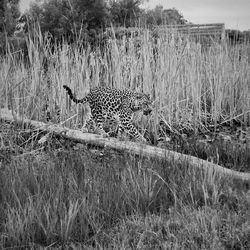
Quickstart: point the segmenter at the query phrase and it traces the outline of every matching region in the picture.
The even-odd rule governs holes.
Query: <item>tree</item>
[[[83,19],[87,25],[87,28],[90,29],[103,28],[106,26],[109,19],[109,12],[107,4],[105,0],[74,0],[73,3],[73,8],[75,11],[75,13],[79,23],[81,23]]]
[[[16,25],[16,21],[19,15],[20,15],[18,5],[19,4],[19,0],[0,0],[0,54],[2,54],[6,52],[6,34],[8,38],[12,36],[15,30]]]
[[[166,24],[169,25],[180,24],[184,24],[188,22],[183,18],[183,16],[179,11],[174,8],[170,9],[164,9],[162,5],[157,5],[153,10],[149,10],[144,12],[143,19],[145,24],[150,27],[150,26]]]
[[[19,0],[6,0],[5,20],[5,25],[6,31],[8,35],[12,35],[14,33],[16,25],[16,21],[19,16],[20,16],[19,5]]]
[[[140,8],[140,4],[143,2],[140,0],[121,0],[119,1],[113,0],[111,1],[110,2],[110,8],[112,23],[116,26],[120,26],[131,27],[135,26],[138,22],[138,20],[142,11]]]
[[[74,24],[72,9],[69,1],[63,0],[51,0],[45,2],[41,4],[35,3],[32,4],[30,10],[28,14],[31,17],[28,19],[38,22],[40,25],[42,33],[48,32],[55,37],[59,37],[72,34],[74,28],[73,24]]]
[[[49,0],[51,1],[46,1],[41,4],[35,3],[31,7],[29,14],[40,23],[41,28],[42,32],[49,32],[55,38],[68,37],[72,38],[76,36],[81,39],[82,38],[91,35],[92,33],[96,34],[98,32],[93,32],[106,26],[109,15],[107,6],[105,0]]]
[[[4,19],[5,15],[5,2],[4,0],[0,0],[0,32],[3,32],[4,30],[4,21],[5,17]]]
[[[19,0],[0,0],[0,32],[2,32],[6,31],[8,35],[12,35],[15,29],[16,24],[16,20],[17,18],[20,14],[18,6],[19,2]]]

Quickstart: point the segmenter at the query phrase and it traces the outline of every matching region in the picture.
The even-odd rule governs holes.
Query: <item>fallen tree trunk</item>
[[[104,147],[108,147],[113,149],[120,150],[128,152],[132,154],[172,161],[183,164],[188,164],[196,168],[214,172],[220,175],[226,175],[226,176],[245,181],[250,181],[250,173],[240,172],[228,169],[213,163],[200,159],[196,157],[179,153],[156,147],[143,144],[139,144],[134,142],[123,141],[113,138],[105,138],[99,135],[88,133],[84,133],[78,130],[74,130],[53,124],[46,124],[42,122],[26,119],[19,116],[9,110],[3,109],[0,112],[0,119],[11,122],[16,122],[20,124],[30,125],[38,130],[45,131],[49,133],[53,133],[60,136],[77,141],[81,143],[87,143]]]

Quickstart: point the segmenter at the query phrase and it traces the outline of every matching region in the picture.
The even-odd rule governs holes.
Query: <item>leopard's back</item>
[[[122,105],[132,102],[132,99],[134,99],[133,92],[126,90],[125,91],[107,87],[98,87],[92,88],[88,94],[83,98],[82,99],[78,99],[73,95],[72,91],[68,86],[64,85],[63,87],[67,92],[71,100],[75,102],[76,103],[83,103],[88,102],[90,106],[91,110],[95,109],[101,109],[102,111],[109,112],[118,112],[120,108],[122,108],[127,105]]]

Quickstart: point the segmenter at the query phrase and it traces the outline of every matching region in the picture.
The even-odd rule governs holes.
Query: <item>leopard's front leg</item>
[[[120,126],[125,129],[126,133],[132,136],[136,141],[145,142],[146,142],[146,140],[143,136],[136,128],[132,123],[132,114],[124,112],[120,114],[120,119],[121,123]]]

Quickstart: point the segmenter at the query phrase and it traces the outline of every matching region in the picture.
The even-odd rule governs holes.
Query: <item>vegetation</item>
[[[5,32],[8,34],[6,35],[11,35],[14,31],[15,29],[16,21],[15,19],[19,17],[20,13],[18,7],[19,0],[1,0],[0,3],[0,31],[1,33]]]
[[[35,137],[27,137],[27,132],[9,126],[2,142],[12,150],[14,145],[18,147],[10,154],[1,150],[2,165],[0,179],[1,189],[1,236],[0,244],[1,248],[19,247],[36,249],[40,246],[60,247],[78,249],[167,249],[171,248],[200,249],[247,249],[250,245],[249,238],[250,234],[249,219],[249,193],[245,185],[216,177],[211,172],[203,173],[195,171],[189,166],[176,166],[168,162],[160,162],[139,158],[135,158],[127,154],[118,154],[109,150],[96,150],[84,146],[80,150],[77,144],[51,137],[50,141],[43,149],[38,145]],[[21,155],[17,150],[23,150]]]
[[[78,42],[91,44],[95,46],[99,41],[103,39],[103,32],[110,27],[133,27],[137,26],[149,27],[160,24],[181,24],[186,22],[181,14],[175,9],[165,9],[161,6],[157,6],[154,10],[144,10],[141,6],[142,0],[128,0],[112,1],[99,0],[93,1],[81,0],[53,0],[40,2],[38,1],[32,3],[30,9],[21,16],[18,10],[19,0],[2,0],[0,9],[0,13],[3,12],[3,19],[0,19],[0,54],[6,53],[6,49],[11,49],[11,51],[16,51],[20,49],[27,50],[24,43],[25,39],[22,32],[18,35],[21,26],[24,32],[34,28],[34,24],[38,24],[43,35],[49,35],[51,38],[51,42],[55,43],[58,41],[65,40],[69,43],[73,43],[77,40]],[[9,48],[6,48],[6,40],[9,40],[8,44]],[[17,34],[13,35],[15,30]]]
[[[173,8],[174,9],[164,9],[163,6],[159,5],[157,5],[154,9],[145,11],[143,16],[141,17],[145,19],[141,22],[144,23],[145,23],[147,27],[151,27],[152,26],[165,24],[170,25],[182,24],[186,24],[187,22],[179,11]]]
[[[106,149],[92,148],[49,135],[45,143],[38,143],[43,135],[28,128],[7,124],[1,121],[0,158],[1,162],[0,189],[0,244],[1,248],[14,247],[25,247],[36,248],[40,246],[95,249],[105,248],[160,249],[176,248],[197,249],[233,249],[250,248],[249,196],[249,183],[241,183],[219,177],[209,171],[205,172],[196,171],[190,166],[184,164],[180,166],[173,162],[148,159]],[[135,117],[136,124],[148,139],[148,143],[152,143],[162,147],[170,147],[164,140],[166,134],[172,138],[172,149],[215,161],[220,164],[238,170],[249,171],[249,142],[238,144],[228,143],[225,148],[220,141],[211,147],[207,144],[201,149],[195,144],[202,133],[211,136],[208,126],[234,122],[247,126],[249,119],[249,63],[248,44],[233,46],[215,43],[210,48],[204,49],[199,44],[174,36],[153,38],[147,30],[140,30],[137,36],[123,37],[122,41],[110,37],[104,48],[89,49],[78,43],[73,46],[65,43],[50,47],[49,38],[43,37],[41,31],[37,30],[36,36],[31,35],[27,38],[29,63],[24,60],[23,54],[8,54],[1,58],[0,73],[1,108],[10,108],[31,119],[46,120],[49,111],[53,122],[57,122],[57,109],[61,110],[60,121],[68,127],[80,129],[83,108],[67,104],[62,85],[67,82],[81,96],[88,92],[89,88],[100,83],[120,88],[139,89],[152,94],[155,101],[153,114],[146,118],[139,115]],[[196,138],[195,142],[190,140],[190,133]]]
[[[51,42],[56,43],[63,40],[73,44],[76,40],[81,43],[96,45],[102,43],[106,38],[104,33],[106,28],[115,27],[121,27],[125,28],[137,27],[152,28],[158,25],[165,24],[184,24],[188,23],[177,9],[165,9],[160,4],[151,10],[146,10],[142,8],[143,0],[112,0],[108,1],[104,0],[91,1],[65,0],[53,0],[40,2],[40,1],[33,2],[30,9],[21,16],[18,8],[19,0],[1,0],[0,5],[0,54],[4,54],[8,50],[15,52],[21,49],[26,51],[25,39],[23,32],[19,33],[20,29],[26,32],[38,24],[43,35],[50,36]],[[242,41],[249,41],[249,31],[242,32],[234,30],[227,30],[227,37],[232,43],[238,43]]]
[[[56,123],[79,130],[89,108],[69,103],[62,87],[63,83],[71,86],[78,97],[85,95],[91,87],[101,84],[114,87],[143,91],[152,95],[154,108],[152,114],[147,117],[135,114],[135,123],[150,144],[196,156],[235,170],[250,172],[250,140],[249,135],[250,113],[249,90],[250,74],[250,44],[245,40],[240,43],[214,43],[207,47],[175,34],[155,34],[143,27],[122,31],[117,37],[114,29],[110,28],[104,42],[92,45],[93,38],[112,20],[119,26],[128,26],[139,23],[137,18],[146,18],[148,25],[160,24],[159,15],[164,15],[164,21],[173,23],[186,22],[180,14],[170,18],[169,12],[158,7],[148,12],[138,9],[139,1],[123,1],[107,4],[97,1],[85,6],[88,1],[52,1],[44,2],[44,12],[35,4],[30,11],[40,13],[39,24],[31,25],[24,37],[26,52],[19,50],[12,51],[8,38],[0,58],[0,108],[9,108],[30,119]],[[26,127],[0,121],[0,249],[12,248],[35,249],[42,247],[54,248],[91,249],[250,249],[250,205],[249,184],[218,176],[210,170],[199,171],[188,164],[178,164],[169,160],[158,161],[108,149],[95,148]],[[122,6],[134,8],[133,16],[123,11],[120,17],[117,11]],[[90,10],[96,8],[95,3],[99,3],[97,15],[101,15],[104,21],[100,24]],[[57,24],[52,16],[59,18]]]
[[[16,24],[16,19],[19,17],[20,13],[18,8],[18,4],[19,0],[0,0],[0,55],[4,54],[6,51],[6,40],[13,35],[14,30],[15,32]]]
[[[246,31],[242,31],[242,32],[238,30],[232,30],[228,29],[227,31],[226,29],[226,35],[228,39],[228,40],[231,44],[248,43],[250,42],[250,30]]]
[[[110,14],[112,23],[116,26],[129,27],[131,27],[138,26],[139,18],[142,12],[140,8],[140,3],[143,1],[139,0],[129,0],[117,1],[114,0],[110,1]]]

